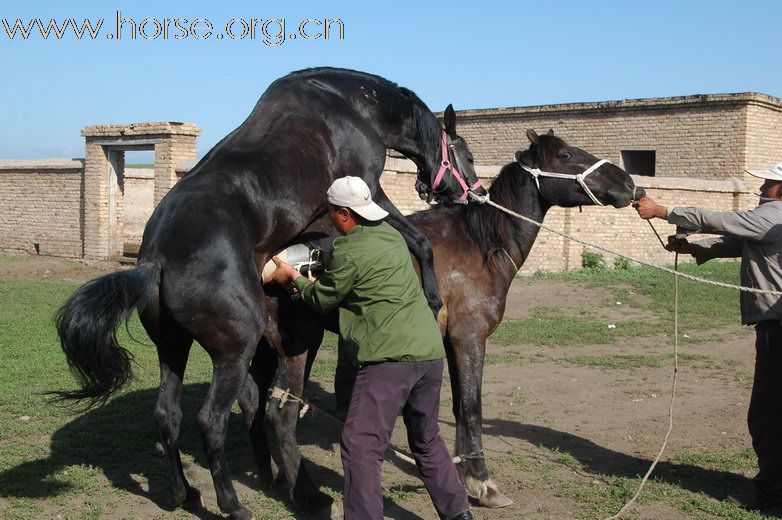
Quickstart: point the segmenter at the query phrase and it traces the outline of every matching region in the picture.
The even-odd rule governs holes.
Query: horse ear
[[[554,133],[553,129],[550,128],[547,133],[548,135],[552,135],[553,137]]]
[[[449,104],[446,108],[444,114],[444,119],[445,129],[447,133],[451,136],[456,136],[456,115],[452,104]]]
[[[538,134],[533,130],[535,129],[527,129],[526,134],[531,144],[537,144],[539,139],[539,138]]]

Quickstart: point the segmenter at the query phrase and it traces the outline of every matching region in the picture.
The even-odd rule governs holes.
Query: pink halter
[[[463,190],[463,194],[459,197],[458,201],[462,202],[466,202],[470,190],[482,186],[479,178],[472,187],[468,187],[467,183],[456,167],[449,161],[448,138],[445,130],[443,130],[441,140],[441,150],[442,158],[439,170],[436,176],[431,191],[436,192],[438,187],[442,181],[446,171],[450,171],[453,176],[459,183]],[[454,154],[457,163],[459,163],[458,157]]]

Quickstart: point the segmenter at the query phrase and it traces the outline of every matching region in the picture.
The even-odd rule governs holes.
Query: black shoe
[[[452,520],[473,520],[473,516],[471,512],[472,511],[467,510],[459,514],[451,519]]]

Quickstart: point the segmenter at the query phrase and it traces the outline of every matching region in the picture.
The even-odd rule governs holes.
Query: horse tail
[[[97,278],[83,285],[65,302],[56,315],[55,322],[61,345],[70,367],[76,376],[81,388],[77,390],[49,392],[55,402],[86,400],[88,408],[105,401],[132,378],[131,353],[120,345],[117,339],[117,331],[120,321],[124,318],[126,328],[134,309],[142,310],[157,283],[157,270],[147,264],[131,270],[112,273]]]

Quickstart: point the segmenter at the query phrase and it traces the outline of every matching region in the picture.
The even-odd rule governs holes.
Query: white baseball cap
[[[373,202],[370,190],[366,183],[359,177],[351,176],[347,176],[335,180],[329,188],[327,192],[327,198],[330,203],[336,206],[344,207],[348,207],[362,217],[370,221],[377,221],[387,217],[389,213]]]
[[[744,170],[749,174],[759,178],[777,181],[782,181],[782,163],[777,163],[770,168],[766,170]]]

